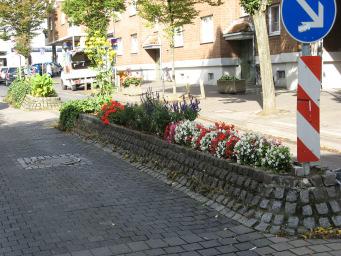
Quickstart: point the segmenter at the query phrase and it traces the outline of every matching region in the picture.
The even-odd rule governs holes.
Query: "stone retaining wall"
[[[168,143],[156,137],[115,125],[104,126],[98,118],[88,115],[81,115],[76,127],[77,131],[84,135],[89,135],[128,151],[130,155],[141,158],[167,170],[168,177],[204,195],[247,218],[248,224],[258,230],[274,233],[286,233],[291,234],[302,233],[308,230],[319,226],[326,227],[332,226],[341,228],[341,191],[335,174],[318,175],[306,178],[270,174],[260,170],[219,159],[185,147]]]
[[[37,110],[57,110],[60,108],[61,104],[61,99],[58,97],[34,97],[30,95],[27,95],[24,100],[21,108],[24,110],[32,111]]]

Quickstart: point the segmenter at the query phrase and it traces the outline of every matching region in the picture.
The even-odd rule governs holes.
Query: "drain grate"
[[[21,158],[17,159],[17,160],[23,168],[27,170],[34,169],[38,169],[55,167],[60,166],[74,166],[81,165],[90,164],[90,163],[86,158],[82,157],[78,154],[61,154],[63,155],[41,156],[26,158]]]

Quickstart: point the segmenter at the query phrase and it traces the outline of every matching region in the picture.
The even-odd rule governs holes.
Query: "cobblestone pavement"
[[[1,102],[0,124],[0,256],[21,255],[98,256],[121,255],[206,255],[341,255],[341,242],[337,241],[285,239],[263,234],[241,225],[237,221],[221,216],[214,210],[200,204],[183,193],[145,173],[140,172],[130,164],[72,135],[59,132],[46,122],[25,119],[21,111],[9,109]]]

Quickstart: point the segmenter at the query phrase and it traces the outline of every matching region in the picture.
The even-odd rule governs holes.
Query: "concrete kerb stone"
[[[116,151],[128,155],[131,161],[141,160],[140,164],[135,166],[141,171],[145,172],[162,181],[171,184],[173,188],[183,192],[207,206],[215,209],[221,214],[261,231],[270,232],[274,234],[284,232],[293,234],[320,226],[341,226],[340,204],[340,187],[336,182],[335,177],[329,173],[325,175],[318,175],[307,178],[302,178],[264,173],[263,171],[216,158],[178,145],[169,144],[154,136],[114,125],[105,126],[95,117],[88,115],[81,115],[74,132],[108,143],[108,136]]]

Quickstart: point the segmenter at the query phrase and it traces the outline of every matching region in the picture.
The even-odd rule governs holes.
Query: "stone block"
[[[315,220],[313,217],[306,217],[308,218],[304,218],[303,223],[304,227],[308,229],[309,230],[314,229],[316,227]]]
[[[337,227],[341,227],[341,215],[337,215],[339,216],[333,216],[332,219],[333,224]]]
[[[262,199],[259,205],[259,207],[263,209],[267,209],[269,204],[269,200],[267,199]]]
[[[323,178],[324,184],[327,186],[335,186],[336,184],[336,174],[332,172],[330,172],[326,174]]]
[[[284,221],[284,215],[275,215],[273,223],[276,225],[282,225]]]
[[[274,193],[274,197],[277,199],[283,199],[284,197],[284,192],[285,192],[284,188],[276,188]]]
[[[329,201],[329,204],[333,213],[339,213],[341,211],[340,204],[335,200],[331,200],[333,201]]]
[[[291,228],[296,229],[298,226],[299,222],[299,218],[295,216],[292,216],[288,218],[288,227]]]
[[[316,188],[312,189],[312,191],[315,201],[320,202],[324,201],[326,199],[326,195],[325,190],[324,188]]]
[[[286,197],[286,201],[291,202],[296,202],[298,197],[297,195],[297,191],[293,190],[290,190],[287,195]]]
[[[328,218],[324,217],[320,217],[322,218],[319,218],[319,226],[320,226],[324,228],[332,227],[331,226],[331,224]]]
[[[326,203],[322,203],[318,204],[315,204],[316,209],[319,214],[328,214],[329,211],[328,206]]]
[[[329,186],[331,187],[327,187],[326,190],[329,198],[334,198],[338,195],[337,194],[335,186]]]
[[[261,222],[268,223],[270,223],[273,215],[272,213],[267,213],[263,214],[263,215],[261,219]]]
[[[302,214],[305,216],[311,216],[313,212],[312,209],[313,208],[309,205],[306,205],[302,207]]]
[[[300,191],[300,201],[303,203],[309,203],[310,201],[309,194],[309,190],[304,190]]]
[[[311,178],[310,180],[313,185],[313,186],[318,187],[324,186],[323,185],[322,177],[320,175],[316,175],[312,177]]]
[[[285,213],[290,214],[288,215],[292,215],[296,213],[296,208],[297,204],[296,203],[292,203],[288,202],[285,204]]]

